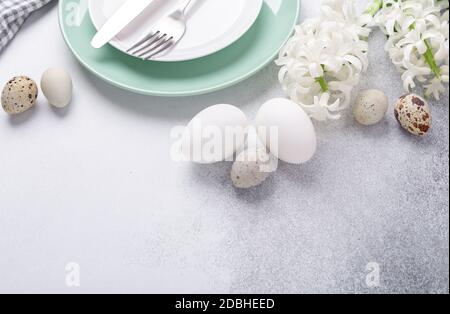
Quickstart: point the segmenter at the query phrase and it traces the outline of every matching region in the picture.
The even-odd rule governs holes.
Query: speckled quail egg
[[[384,118],[388,110],[389,105],[387,96],[382,92],[378,90],[373,89],[361,91],[358,96],[353,107],[353,113],[355,118],[360,124],[368,126],[377,124]]]
[[[395,109],[394,113],[397,120],[404,129],[413,134],[421,136],[426,134],[430,130],[431,126],[431,114],[429,106],[425,100],[421,97],[417,95],[413,94],[408,94],[399,98],[395,105]]]
[[[63,108],[67,106],[70,102],[72,98],[72,94],[73,86],[72,80],[70,76],[64,69],[58,68],[51,68],[43,73],[41,80],[41,88],[44,95],[47,99],[49,103],[53,106],[57,108]]]
[[[26,111],[33,107],[36,103],[37,98],[38,94],[38,89],[36,83],[31,78],[24,76],[17,76],[8,81],[5,86],[2,93],[1,98],[1,103],[3,108],[7,113],[12,115],[21,113]]]
[[[241,189],[247,189],[261,185],[270,175],[272,172],[270,164],[271,162],[271,157],[263,147],[253,147],[244,151],[238,155],[233,165],[231,173],[231,177],[234,187]]]

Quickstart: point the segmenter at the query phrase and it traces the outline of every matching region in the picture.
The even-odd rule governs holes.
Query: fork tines
[[[169,37],[166,33],[163,34],[159,31],[157,31],[148,35],[130,48],[127,52],[145,60],[150,60],[165,51],[169,49],[173,46],[173,37]]]

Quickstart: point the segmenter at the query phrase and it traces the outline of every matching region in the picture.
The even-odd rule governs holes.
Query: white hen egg
[[[70,76],[64,69],[58,68],[51,68],[44,72],[41,79],[41,88],[43,93],[51,105],[58,108],[63,108],[67,106],[70,102],[72,98],[73,87],[72,80]]]
[[[276,98],[265,103],[258,112],[255,124],[260,139],[274,156],[287,163],[298,164],[304,163],[310,160],[314,155],[316,151],[317,145],[316,133],[312,121],[303,109],[293,102],[287,99]]]
[[[194,117],[188,125],[183,135],[182,142],[182,155],[190,161],[205,164],[218,162],[231,159],[236,151],[240,150],[245,145],[245,133],[247,125],[247,118],[241,110],[233,106],[224,104],[219,104],[208,108],[202,111]]]

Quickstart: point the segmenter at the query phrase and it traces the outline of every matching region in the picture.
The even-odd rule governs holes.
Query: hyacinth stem
[[[384,0],[375,0],[364,12],[364,14],[367,14],[373,17],[383,8]],[[362,38],[367,41],[369,39],[367,38]],[[365,28],[368,25],[364,25]]]
[[[431,46],[427,40],[424,40],[424,42],[427,48],[427,51],[425,52],[424,57],[427,63],[437,78],[440,78],[441,74],[440,72],[440,68],[437,65],[436,60],[434,56],[432,47]]]
[[[427,48],[426,52],[423,55],[427,64],[435,75],[436,77],[440,79],[441,73],[440,74],[440,69],[437,64],[436,60],[434,56],[433,50],[428,40],[424,39],[423,41]],[[417,25],[413,24],[410,27],[411,30],[414,30],[416,26]]]
[[[371,16],[375,16],[381,9],[383,6],[383,0],[375,0],[368,8],[365,12],[365,14],[370,14]]]
[[[320,86],[323,92],[327,92],[329,89],[328,85],[324,77],[323,76],[318,78],[317,77],[316,81]]]

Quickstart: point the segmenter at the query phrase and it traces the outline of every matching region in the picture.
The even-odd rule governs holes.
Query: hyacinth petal
[[[360,59],[356,57],[351,55],[347,55],[342,58],[354,66],[357,70],[358,71],[362,71],[363,68],[363,64]]]
[[[427,49],[427,47],[424,41],[422,40],[418,42],[417,42],[415,46],[418,51],[418,53],[422,55],[426,53]]]
[[[412,16],[407,16],[403,21],[401,25],[401,30],[405,32],[408,31],[415,22],[415,18]]]
[[[343,61],[341,58],[329,58],[323,63],[325,66],[326,70],[334,72],[338,72],[341,70]]]
[[[324,73],[323,69],[321,65],[317,63],[313,63],[309,65],[309,71],[312,77],[315,78],[323,77]]]
[[[282,67],[279,72],[278,75],[278,79],[280,83],[283,83],[284,80],[288,72],[288,71],[287,67]]]
[[[432,27],[439,28],[441,23],[440,18],[435,15],[431,14],[425,17],[426,20],[434,26]]]
[[[386,33],[389,35],[393,35],[395,32],[395,27],[396,21],[394,20],[388,20],[386,23]]]

